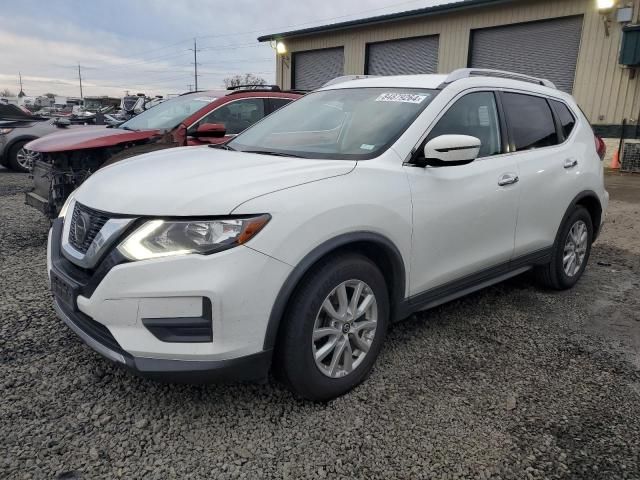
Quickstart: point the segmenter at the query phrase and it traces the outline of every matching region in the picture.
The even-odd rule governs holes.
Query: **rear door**
[[[577,177],[580,173],[578,158],[580,153],[572,150],[570,139],[575,126],[575,119],[569,111],[565,112],[573,122],[565,117],[566,140],[561,126],[556,124],[550,100],[542,96],[506,91],[501,93],[501,99],[505,111],[515,157],[520,173],[520,182],[521,196],[515,240],[514,258],[543,251],[552,245],[559,226],[566,209],[576,193]]]
[[[519,175],[517,162],[512,155],[506,154],[506,140],[496,97],[493,91],[477,91],[460,95],[439,119],[429,133],[426,141],[444,134],[461,134],[474,136],[480,139],[482,144],[479,158],[467,165],[419,168],[411,166],[405,166],[411,188],[413,207],[413,230],[410,281],[411,296],[496,267],[506,266],[513,253],[519,194],[518,182],[505,183],[500,180],[508,174],[513,180]]]

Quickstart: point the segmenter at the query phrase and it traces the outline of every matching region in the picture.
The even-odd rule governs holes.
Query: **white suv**
[[[603,186],[600,144],[574,100],[545,80],[502,72],[462,69],[447,75],[423,75],[350,79],[328,85],[272,114],[222,147],[186,147],[147,154],[107,167],[90,177],[70,198],[50,231],[48,265],[57,314],[94,350],[142,375],[174,381],[265,379],[270,369],[303,398],[326,401],[350,390],[368,375],[381,349],[389,323],[534,268],[545,286],[562,290],[575,285],[586,267],[592,242],[600,230],[609,197]]]

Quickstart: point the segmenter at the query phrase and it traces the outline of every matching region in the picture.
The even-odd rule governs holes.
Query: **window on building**
[[[530,95],[510,93],[504,93],[503,98],[503,105],[505,110],[509,128],[514,138],[516,151],[520,151],[534,149],[558,144],[558,138],[551,110],[547,102],[544,98]]]
[[[500,129],[495,97],[492,92],[469,93],[457,101],[440,119],[427,137],[427,141],[440,135],[449,134],[469,135],[480,139],[481,143],[479,157],[484,157],[501,153]]]

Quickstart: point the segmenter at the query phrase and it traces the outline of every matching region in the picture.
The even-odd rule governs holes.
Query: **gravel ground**
[[[640,177],[631,178],[632,185],[613,191],[608,226],[595,247],[585,276],[574,290],[560,293],[541,290],[525,275],[392,326],[383,352],[370,379],[352,393],[323,406],[299,401],[278,385],[185,386],[160,384],[133,377],[92,352],[55,318],[47,290],[45,267],[46,221],[22,203],[27,177],[0,170],[0,429],[0,477],[9,479],[188,478],[540,478],[640,478],[640,299],[637,293],[640,281]]]

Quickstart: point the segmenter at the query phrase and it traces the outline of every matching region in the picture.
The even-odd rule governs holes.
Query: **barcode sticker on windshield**
[[[394,102],[413,103],[418,104],[425,100],[429,95],[420,94],[398,93],[383,93],[377,97],[375,101],[380,102]]]

